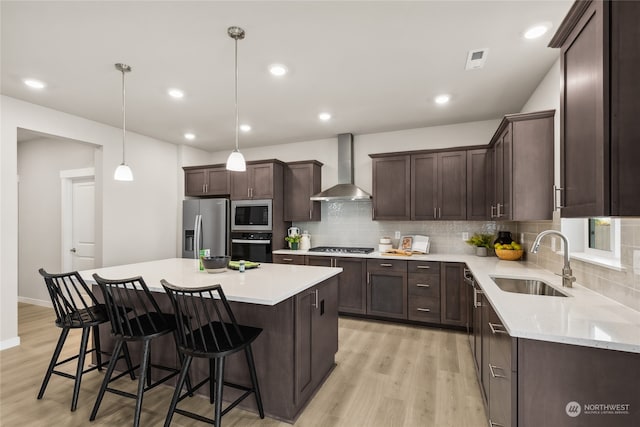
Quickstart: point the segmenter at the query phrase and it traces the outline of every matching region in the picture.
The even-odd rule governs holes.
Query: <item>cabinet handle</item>
[[[425,265],[419,265],[415,267],[418,269],[429,269],[432,267]]]
[[[502,424],[501,424],[494,422],[490,420],[489,421],[489,427],[506,427]]]
[[[496,208],[495,206],[491,205],[490,217],[493,218],[497,217],[495,216],[497,215],[493,212],[495,212]]]
[[[370,284],[370,274],[371,273],[367,272],[367,284]]]
[[[434,213],[433,216],[435,220],[437,217],[437,208],[435,207],[433,209],[434,211]]]
[[[206,193],[205,186],[205,184],[203,184],[202,188],[202,192],[205,193]]]
[[[292,262],[294,260],[291,258],[282,258],[282,261],[288,262]]]
[[[441,218],[441,209],[442,208],[438,207],[438,218]]]
[[[391,267],[394,265],[390,263],[380,263],[380,266],[383,267]]]
[[[318,289],[317,289],[312,292],[313,293],[315,297],[313,305],[314,308],[319,308],[318,299]]]
[[[208,192],[208,184],[205,184],[205,192]]]
[[[309,219],[312,219],[312,210],[310,207],[309,212]]]
[[[500,218],[502,215],[500,211],[500,206],[501,208],[502,204],[498,203],[496,207],[496,218]]]
[[[474,308],[478,308],[482,306],[481,305],[478,301],[478,300],[477,296],[480,294],[484,294],[484,292],[476,289],[474,287],[474,299],[473,304]]]
[[[564,207],[562,204],[562,191],[565,189],[561,187],[557,187],[554,183],[553,188],[553,210],[555,211],[559,210]],[[561,196],[560,197],[560,202],[558,203],[557,195]]]
[[[423,284],[419,283],[415,285],[417,286],[415,287],[428,288],[432,285],[428,284]]]
[[[416,310],[420,312],[429,312],[432,311],[428,308],[417,308]]]
[[[490,363],[488,364],[491,375],[494,378],[508,378],[504,375],[501,375],[496,373],[494,370],[494,369],[505,370],[502,368],[497,366],[491,365]]]
[[[250,188],[247,188],[247,197],[250,198]]]
[[[495,324],[490,322],[488,324],[493,334],[507,334],[506,330],[505,330],[503,325],[499,324]]]

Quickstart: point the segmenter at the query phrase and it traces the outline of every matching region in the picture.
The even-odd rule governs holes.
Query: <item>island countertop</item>
[[[83,279],[91,284],[96,284],[92,276],[95,273],[107,279],[118,279],[142,276],[150,290],[164,292],[159,280],[163,279],[175,285],[189,287],[203,287],[217,284],[221,284],[228,300],[233,301],[273,306],[301,292],[342,272],[342,268],[290,265],[263,263],[258,268],[248,269],[243,273],[229,269],[222,273],[211,274],[197,269],[197,261],[193,259],[173,258],[87,270],[79,272]]]

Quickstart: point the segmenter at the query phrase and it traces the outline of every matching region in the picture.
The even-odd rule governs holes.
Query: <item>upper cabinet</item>
[[[232,200],[253,199],[272,199],[282,194],[283,186],[284,163],[276,160],[265,160],[267,161],[247,162],[246,172],[230,172],[231,179],[230,188],[230,195]]]
[[[211,166],[204,166],[184,167],[185,189],[185,196],[197,197],[208,196],[222,196],[230,194],[230,177],[229,173],[226,169],[225,165],[213,165]]]
[[[609,216],[640,216],[640,198],[637,191],[637,184],[640,180],[640,145],[638,141],[640,122],[637,118],[640,112],[640,80],[637,76],[640,63],[640,1],[576,1],[548,46],[561,49],[561,65],[563,80],[561,95],[561,170],[562,205],[561,216],[566,217]]]
[[[411,205],[410,199],[411,165],[411,157],[408,155],[400,155],[396,156],[381,156],[372,158],[373,183],[373,220],[409,220],[411,215],[410,209]]]
[[[491,211],[490,207],[493,199],[493,150],[486,148],[467,150],[467,171],[466,175],[467,183],[467,220],[487,220],[491,219]]]
[[[311,196],[321,191],[321,168],[323,164],[314,160],[287,163],[284,176],[284,192],[285,196],[284,215],[284,221],[321,221],[321,202],[309,200]]]
[[[498,220],[507,220],[520,221],[552,219],[553,207],[553,173],[554,169],[553,136],[555,109],[531,113],[513,114],[505,116],[492,139],[494,184],[493,201],[490,207],[491,217]]]

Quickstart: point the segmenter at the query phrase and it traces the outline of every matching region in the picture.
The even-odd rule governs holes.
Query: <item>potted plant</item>
[[[476,255],[486,257],[488,253],[488,249],[491,248],[493,237],[493,235],[489,234],[485,234],[475,233],[470,239],[466,241],[466,243],[475,247],[476,249]]]
[[[287,236],[284,238],[289,244],[291,249],[294,250],[298,250],[299,244],[300,241],[302,236],[298,234],[291,236]]]

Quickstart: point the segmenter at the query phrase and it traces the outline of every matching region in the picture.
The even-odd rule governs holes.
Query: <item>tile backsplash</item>
[[[419,234],[429,236],[431,244],[430,253],[455,253],[474,254],[474,248],[465,243],[462,239],[462,232],[495,234],[499,230],[508,230],[514,232],[517,224],[507,222],[457,221],[372,221],[372,201],[336,201],[334,202],[322,202],[322,214],[320,222],[298,222],[293,224],[302,230],[306,230],[311,234],[311,246],[361,246],[377,248],[380,237],[390,237],[395,248],[399,242],[395,237],[395,231],[400,231],[401,235],[410,235]]]
[[[635,310],[640,311],[640,264],[636,266],[637,271],[634,271],[633,258],[634,251],[640,250],[640,218],[621,218],[621,257],[622,271],[599,266],[576,259],[571,259],[571,266],[578,283]],[[561,272],[563,261],[562,255],[552,251],[549,238],[542,240],[540,250],[537,254],[526,253],[527,261],[533,262],[545,269],[557,273]],[[553,221],[523,222],[517,222],[517,232],[523,234],[526,247],[530,247],[539,232],[549,229],[561,230],[560,216],[555,212]]]

